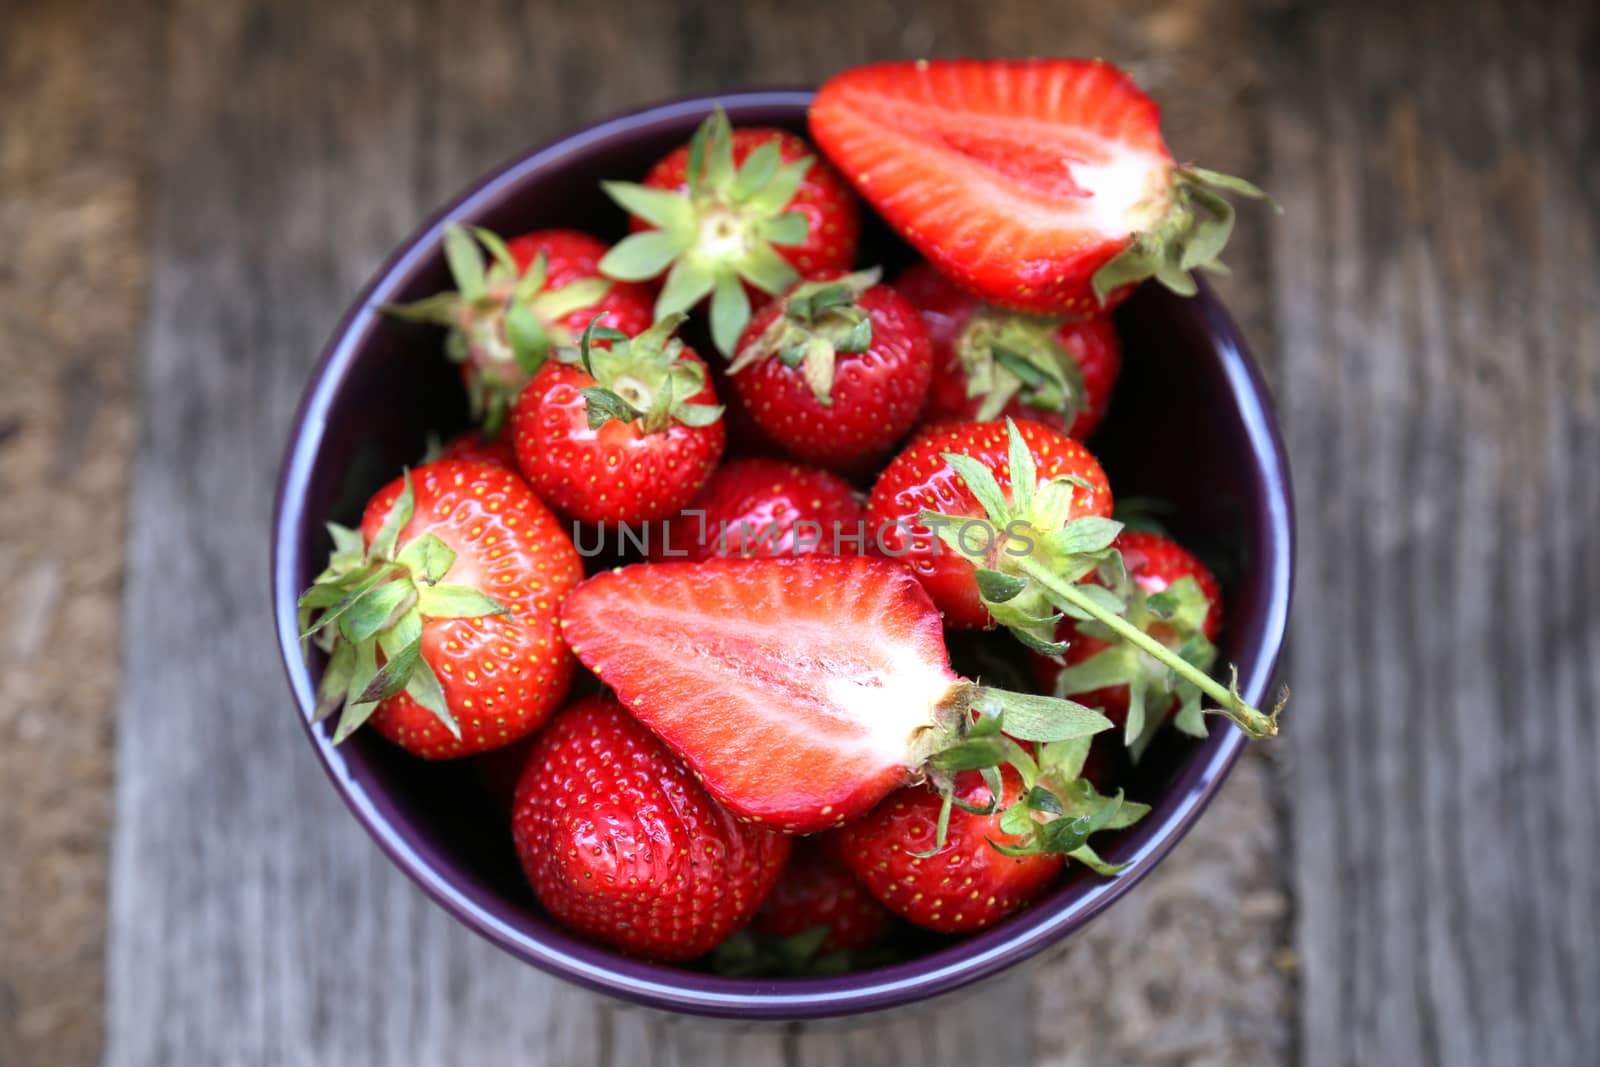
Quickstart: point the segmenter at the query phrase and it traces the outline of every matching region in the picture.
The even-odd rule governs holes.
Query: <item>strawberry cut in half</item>
[[[563,634],[577,657],[615,691],[620,700],[694,770],[714,797],[737,815],[792,833],[813,833],[858,817],[894,789],[926,777],[946,796],[956,767],[995,767],[1016,756],[1016,744],[993,736],[966,743],[976,721],[1001,721],[1012,736],[1025,741],[1080,736],[1108,727],[1106,718],[1072,702],[989,689],[964,680],[951,671],[939,614],[915,578],[897,564],[876,558],[812,556],[789,559],[717,559],[699,563],[638,564],[593,576],[568,595],[562,611]]]
[[[1044,315],[1088,316],[1115,304],[1135,282],[1150,277],[1187,296],[1196,291],[1189,270],[1214,267],[1231,232],[1235,212],[1221,192],[1257,198],[1265,195],[1246,181],[1175,163],[1159,130],[1159,107],[1123,73],[1104,61],[1075,59],[890,61],[846,70],[825,82],[809,109],[814,140],[888,222],[940,270],[979,296],[1003,306]]]
[[[691,309],[710,296],[710,330],[716,349],[729,356],[755,304],[784,291],[806,272],[849,269],[853,262],[860,232],[860,206],[849,185],[798,136],[776,128],[733,128],[724,112],[718,107],[689,142],[661,159],[641,183],[603,182],[606,193],[630,214],[632,234],[609,251],[599,265],[607,276],[631,282],[664,277],[655,308],[656,317]]]

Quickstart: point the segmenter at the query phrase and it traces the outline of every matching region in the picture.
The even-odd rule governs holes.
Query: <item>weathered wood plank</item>
[[[1263,760],[1247,761],[1221,809],[1136,897],[1046,964],[925,1010],[817,1027],[734,1028],[660,1016],[582,993],[508,959],[451,922],[392,870],[341,809],[303,745],[272,653],[260,572],[274,470],[291,408],[326,329],[382,253],[428,208],[487,166],[566,127],[661,96],[773,81],[809,82],[844,64],[901,54],[1081,52],[1127,56],[1179,117],[1175,139],[1185,153],[1248,173],[1257,140],[1239,106],[1249,68],[1219,78],[1208,28],[1234,8],[1223,2],[1034,20],[1031,3],[938,7],[904,16],[882,1],[749,11],[712,4],[387,5],[379,13],[304,3],[212,5],[190,0],[165,15],[151,322],[145,341],[146,426],[138,459],[124,645],[129,674],[123,710],[110,962],[109,1062],[428,1063],[506,1058],[566,1064],[889,1063],[911,1052],[925,1063],[1134,1061],[1154,1033],[1169,1060],[1281,1062],[1288,986],[1271,966],[1282,928]],[[1035,1005],[1036,1026],[997,1030],[977,1017],[1017,1003]],[[206,659],[193,660],[194,634],[205,633]],[[1249,242],[1236,260],[1249,278]]]
[[[1301,1057],[1304,1064],[1593,1064],[1600,1048],[1600,852],[1594,700],[1600,689],[1600,491],[1600,249],[1596,246],[1600,19],[1593,4],[1508,5],[1438,3],[1380,8],[1289,5],[1276,15],[1269,176],[1287,211],[1273,236],[1275,313],[1302,531],[1294,652],[1296,702],[1291,727],[1297,938],[1304,964]]]
[[[92,2],[0,5],[0,303],[0,681],[0,1064],[89,1063],[100,1053],[106,851],[112,824],[113,707],[120,672],[115,652],[129,453],[135,429],[133,386],[144,291],[142,143],[148,83],[143,23],[118,34],[104,34],[110,4]]]

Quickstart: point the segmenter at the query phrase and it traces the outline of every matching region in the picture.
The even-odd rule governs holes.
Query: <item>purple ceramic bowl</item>
[[[399,867],[455,917],[511,953],[558,976],[634,1002],[672,1011],[745,1019],[793,1019],[838,1016],[918,1002],[1011,967],[1078,929],[1150,873],[1199,816],[1247,743],[1240,732],[1218,719],[1205,742],[1174,742],[1142,763],[1127,790],[1154,808],[1137,827],[1095,839],[1104,858],[1130,867],[1108,880],[1077,871],[1036,905],[973,937],[925,943],[910,961],[845,977],[785,980],[732,979],[633,960],[573,937],[544,917],[518,871],[503,812],[495,808],[467,765],[417,762],[365,730],[335,749],[329,728],[310,723],[318,665],[305,662],[296,639],[296,597],[325,563],[325,521],[355,522],[368,495],[423,453],[427,434],[464,425],[464,401],[452,368],[439,357],[436,335],[377,313],[378,304],[410,300],[448,287],[440,240],[445,220],[466,220],[508,234],[546,226],[578,227],[612,239],[624,233],[624,219],[597,188],[600,178],[638,178],[654,160],[685,139],[718,100],[736,123],[783,126],[803,133],[809,92],[752,92],[666,104],[598,124],[520,158],[486,178],[407,238],[345,314],[319,361],[294,421],[279,484],[273,535],[273,600],[282,655],[310,742],[349,808]],[[1259,704],[1268,690],[1289,612],[1293,531],[1287,462],[1265,385],[1233,322],[1207,289],[1187,300],[1147,285],[1117,312],[1127,364],[1111,414],[1094,443],[1120,495],[1156,498],[1172,505],[1172,531],[1213,564],[1225,586],[1226,623],[1220,656],[1237,664],[1245,697]],[[894,269],[911,258],[894,236],[873,222],[864,236],[864,257]]]

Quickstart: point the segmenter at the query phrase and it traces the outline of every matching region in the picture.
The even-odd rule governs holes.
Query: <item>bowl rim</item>
[[[1173,806],[1125,832],[1127,870],[1116,876],[1082,883],[1082,892],[1053,909],[1046,900],[978,934],[910,961],[841,977],[775,980],[733,979],[641,962],[562,934],[535,938],[498,917],[490,903],[472,899],[442,874],[395,825],[385,796],[368,791],[312,720],[314,686],[297,637],[296,574],[306,488],[325,433],[327,410],[380,318],[374,305],[399,291],[437,256],[446,220],[479,217],[530,174],[607,143],[637,137],[647,128],[679,125],[720,104],[737,120],[741,113],[804,110],[813,96],[809,90],[757,90],[690,97],[627,111],[557,137],[500,165],[476,180],[407,236],[381,265],[341,317],[321,352],[293,418],[274,501],[271,553],[272,595],[280,653],[305,731],[336,791],[383,852],[424,892],[462,923],[523,961],[593,990],[668,1011],[730,1018],[784,1020],[850,1015],[922,1001],[997,973],[1038,953],[1088,921],[1131,890],[1177,845],[1209,803],[1245,748],[1245,736],[1233,725],[1218,723],[1168,787]],[[1268,608],[1261,626],[1261,651],[1240,689],[1259,702],[1276,670],[1289,615],[1294,555],[1293,499],[1286,452],[1265,383],[1238,329],[1202,278],[1200,295],[1191,299],[1212,341],[1263,481],[1269,532],[1265,559]]]

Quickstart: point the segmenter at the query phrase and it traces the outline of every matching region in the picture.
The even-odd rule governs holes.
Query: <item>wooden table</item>
[[[0,495],[0,1063],[156,1064],[529,1062],[557,1064],[1210,1063],[1590,1065],[1600,1060],[1600,611],[1600,15],[1591,3],[1325,5],[1291,0],[896,6],[884,0],[726,6],[709,1],[336,5],[307,0],[10,2],[0,17]],[[521,967],[448,920],[385,862],[338,806],[293,723],[266,617],[265,538],[275,468],[295,397],[342,304],[423,213],[487,167],[566,128],[665,96],[758,84],[803,84],[870,57],[967,54],[1102,54],[1129,67],[1163,103],[1177,152],[1262,181],[1286,210],[1246,215],[1226,291],[1273,376],[1294,457],[1301,541],[1286,738],[1245,762],[1201,827],[1141,890],[1040,966],[927,1009],[829,1026],[717,1027],[621,1007]],[[1002,1009],[1021,1021],[1009,1029],[976,1021]]]

